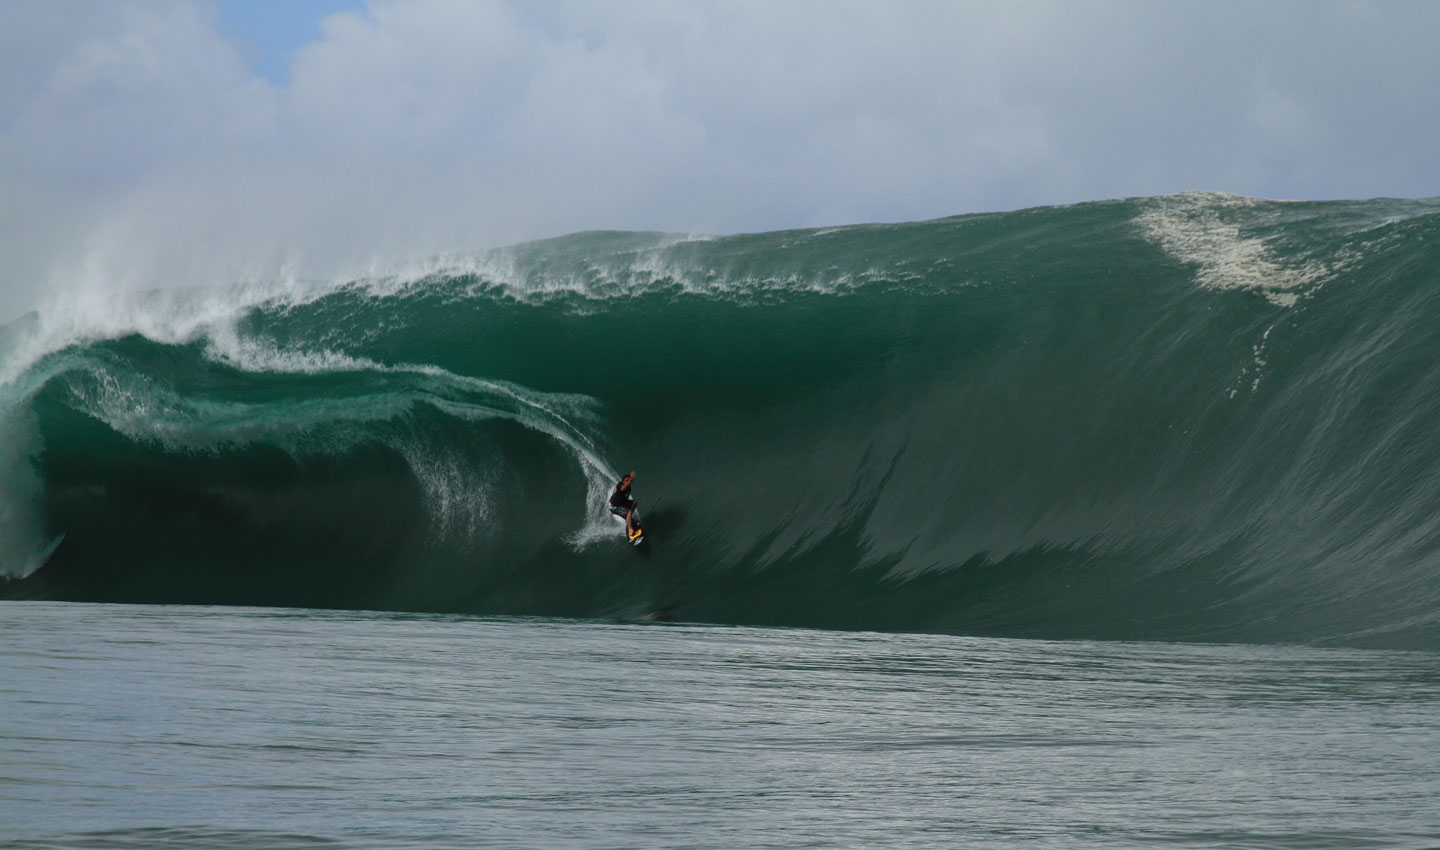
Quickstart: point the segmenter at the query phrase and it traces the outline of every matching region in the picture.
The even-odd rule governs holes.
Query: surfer
[[[638,502],[630,496],[630,488],[636,476],[635,472],[631,471],[618,482],[609,500],[610,508],[612,513],[625,519],[627,536],[633,538],[637,530],[633,523]]]

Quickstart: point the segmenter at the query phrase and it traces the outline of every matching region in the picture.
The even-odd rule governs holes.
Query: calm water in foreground
[[[1042,642],[910,635],[276,610],[2,603],[0,618],[0,847],[266,848],[315,847],[1138,847],[1440,847],[1440,655],[1283,647]]]

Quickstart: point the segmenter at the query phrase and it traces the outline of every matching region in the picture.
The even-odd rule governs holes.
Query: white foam
[[[1146,235],[1177,261],[1198,265],[1196,280],[1200,286],[1213,289],[1254,291],[1278,306],[1289,307],[1333,275],[1337,268],[1311,259],[1299,264],[1279,262],[1263,239],[1244,235],[1238,225],[1226,220],[1227,216],[1257,206],[1260,202],[1256,199],[1220,193],[1193,192],[1148,200],[1149,208],[1135,219]]]
[[[524,426],[548,435],[566,447],[579,466],[587,484],[584,521],[581,527],[567,537],[567,541],[577,549],[603,539],[613,538],[614,528],[606,521],[610,516],[606,507],[610,485],[620,477],[595,451],[593,441],[582,432],[570,426],[564,418],[555,414],[544,404],[532,403],[535,409],[545,411],[546,415],[534,417],[521,417],[514,419]],[[436,406],[453,415],[469,418],[494,415],[491,409],[477,405],[451,401],[435,401]]]
[[[873,267],[857,273],[832,267],[818,272],[793,272],[762,276],[713,265],[694,265],[688,258],[682,262],[672,254],[678,246],[713,241],[721,237],[679,233],[660,238],[654,245],[611,249],[597,248],[593,255],[579,255],[555,265],[529,262],[523,255],[533,247],[522,245],[470,255],[446,255],[391,268],[373,266],[351,284],[374,296],[386,296],[404,292],[428,280],[451,277],[470,277],[476,280],[467,290],[467,295],[501,297],[532,304],[564,297],[598,301],[632,297],[657,290],[677,290],[685,294],[709,297],[734,297],[785,291],[840,295],[872,282],[894,279],[899,273]],[[912,272],[900,277],[917,277]]]
[[[165,344],[186,344],[204,336],[219,337],[255,308],[262,305],[286,306],[303,303],[321,297],[334,289],[334,285],[304,284],[294,281],[279,281],[266,284],[250,284],[211,290],[161,290],[139,294],[98,290],[57,296],[40,307],[28,321],[9,327],[0,368],[0,386],[11,384],[43,357],[71,346],[137,335]]]
[[[158,444],[174,452],[209,452],[264,441],[292,451],[340,450],[349,446],[353,440],[334,426],[345,424],[370,424],[401,419],[413,408],[414,399],[399,392],[385,392],[353,397],[315,398],[288,402],[285,419],[275,420],[268,405],[187,398],[141,375],[106,372],[94,373],[95,383],[74,387],[85,412],[136,442]]]
[[[435,535],[439,539],[459,544],[479,539],[485,530],[493,502],[492,486],[493,470],[487,467],[477,467],[467,460],[418,440],[402,443],[401,449],[407,463],[423,489]]]

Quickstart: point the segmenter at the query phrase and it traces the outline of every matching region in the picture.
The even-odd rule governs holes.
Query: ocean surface
[[[273,280],[127,294],[80,286],[0,328],[0,841],[7,846],[978,846],[1023,843],[1232,847],[1440,847],[1436,677],[1440,624],[1440,199],[1291,203],[1193,192],[930,221],[725,236],[595,231],[329,281]],[[649,539],[633,549],[603,505],[611,485],[631,469]]]
[[[1440,657],[1432,653],[1250,645],[1067,641],[787,629],[302,610],[0,602],[4,672],[0,687],[0,848],[459,848],[1016,847],[1359,848],[1440,847]]]

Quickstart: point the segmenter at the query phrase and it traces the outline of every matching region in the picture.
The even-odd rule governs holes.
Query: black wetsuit
[[[623,515],[633,509],[635,502],[630,497],[630,488],[618,483],[610,499],[610,505],[612,512]]]

